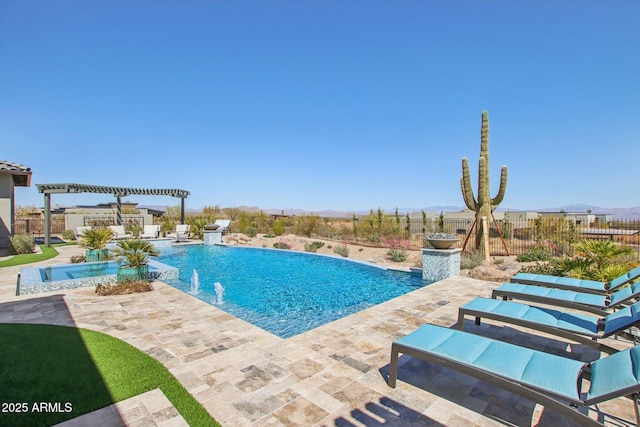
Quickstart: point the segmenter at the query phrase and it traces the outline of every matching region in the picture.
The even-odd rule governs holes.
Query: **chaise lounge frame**
[[[434,363],[497,386],[553,410],[582,425],[589,426],[602,426],[602,424],[579,411],[578,407],[586,407],[621,396],[627,396],[633,400],[636,418],[636,424],[640,427],[640,385],[600,396],[593,399],[572,398],[564,394],[560,395],[549,389],[538,389],[525,384],[514,378],[510,378],[488,370],[483,369],[456,359],[450,356],[404,344],[401,339],[392,343],[388,382],[389,387],[395,388],[398,374],[399,353],[430,363]],[[576,383],[577,394],[581,396],[581,384],[583,378],[589,378],[591,374],[591,365],[584,364]],[[546,360],[560,364],[566,363],[566,358],[533,350],[529,350],[534,353],[545,354]],[[453,333],[477,337],[484,340],[498,342],[492,339],[454,330]],[[413,333],[425,328],[447,329],[439,326],[426,324]],[[501,343],[503,345],[517,348],[521,348],[513,344]]]
[[[527,273],[518,273],[511,278],[509,282],[547,287],[598,294],[607,294],[631,282],[640,278],[640,267],[637,267],[624,274],[608,282],[602,282],[565,277]]]
[[[585,311],[604,316],[611,313],[611,310],[623,307],[640,299],[640,282],[619,290],[607,296],[603,294],[599,295],[595,294],[558,289],[515,283],[505,283],[492,291],[492,299],[498,299],[509,300],[516,299]]]
[[[458,321],[457,326],[460,331],[464,328],[464,324],[465,316],[471,316],[475,317],[475,324],[480,325],[482,317],[535,330],[553,335],[596,348],[597,350],[611,354],[615,353],[619,350],[596,340],[603,338],[614,336],[620,336],[634,343],[637,341],[637,337],[626,330],[640,322],[638,321],[608,330],[604,332],[605,321],[606,317],[592,320],[599,326],[598,333],[584,333],[569,329],[531,321],[488,311],[476,309],[469,306],[478,301],[493,301],[492,299],[482,298],[477,298],[458,308]],[[502,303],[513,304],[518,306],[529,307],[533,309],[561,314],[565,313],[549,308],[539,307],[507,301],[502,301]],[[632,306],[627,308],[628,311],[640,309],[640,303],[637,303]],[[615,315],[610,313],[605,313],[609,316]],[[616,313],[621,316],[622,311]]]

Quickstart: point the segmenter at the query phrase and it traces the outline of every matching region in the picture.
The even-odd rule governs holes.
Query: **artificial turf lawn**
[[[9,259],[0,262],[0,268],[26,264],[47,260],[53,258],[59,254],[54,247],[47,247],[44,245],[39,245],[43,253],[31,254],[22,254],[16,255]],[[55,245],[60,246],[61,244]]]
[[[49,426],[118,402],[159,387],[186,421],[193,426],[218,426],[203,407],[190,395],[165,367],[153,358],[124,342],[105,334],[89,330],[61,326],[22,324],[0,324],[0,426]],[[42,401],[52,406],[57,412],[39,412],[33,410],[34,404],[38,407]],[[9,408],[9,403],[27,403],[22,409],[27,408],[25,413],[15,413],[15,406]]]

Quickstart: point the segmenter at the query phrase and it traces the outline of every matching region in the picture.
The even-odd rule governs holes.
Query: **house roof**
[[[31,176],[32,174],[31,169],[23,165],[11,162],[0,160],[0,173],[4,173],[13,175],[14,183],[15,187],[16,186],[30,187]]]
[[[168,196],[182,198],[187,198],[191,192],[179,189],[151,189],[105,186],[70,183],[61,183],[59,184],[36,184],[37,188],[40,193],[80,193],[85,192],[92,193],[111,194],[122,197],[130,195],[149,195]]]

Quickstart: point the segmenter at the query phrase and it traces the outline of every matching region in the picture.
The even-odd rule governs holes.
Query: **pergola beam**
[[[50,248],[51,242],[51,232],[50,228],[51,220],[51,194],[73,194],[86,192],[90,193],[113,194],[117,201],[117,224],[121,226],[121,198],[130,195],[140,195],[167,196],[176,197],[181,199],[181,217],[180,221],[184,224],[185,214],[185,199],[190,195],[189,191],[178,189],[151,189],[120,187],[89,185],[85,184],[65,183],[63,184],[36,184],[38,191],[44,194],[45,200],[45,245]]]

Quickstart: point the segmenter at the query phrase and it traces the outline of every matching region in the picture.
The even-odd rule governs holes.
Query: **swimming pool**
[[[244,320],[283,338],[288,338],[417,289],[426,285],[420,276],[342,259],[314,254],[265,249],[194,245],[174,248],[164,251],[158,259],[162,262],[179,268],[180,280],[166,281],[171,285]],[[220,302],[214,285],[217,281],[225,290]],[[195,269],[199,289],[197,293],[191,288]]]

